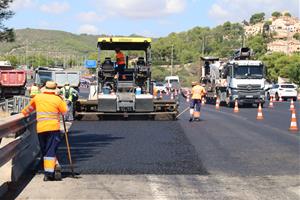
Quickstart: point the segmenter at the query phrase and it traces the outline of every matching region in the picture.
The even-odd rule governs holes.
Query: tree
[[[279,12],[277,11],[276,11],[272,13],[272,16],[278,18],[279,17],[283,15]]]
[[[12,17],[14,14],[12,11],[8,10],[9,4],[14,0],[1,0],[0,3],[0,42],[3,41],[11,42],[14,41],[15,37],[15,35],[13,29],[5,27],[3,23],[3,21],[8,19]]]
[[[265,16],[265,13],[261,12],[263,13],[257,13],[252,15],[250,19],[250,24],[255,24],[263,21]]]
[[[295,39],[300,41],[300,33],[296,33],[293,35],[293,39],[294,37]]]
[[[293,16],[288,12],[287,12],[283,14],[285,15],[283,16],[289,17]]]

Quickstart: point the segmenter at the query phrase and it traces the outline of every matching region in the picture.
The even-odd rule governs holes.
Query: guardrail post
[[[5,99],[5,112],[8,112],[8,99]]]

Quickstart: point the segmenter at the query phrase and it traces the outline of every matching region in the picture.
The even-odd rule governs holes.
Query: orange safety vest
[[[60,130],[60,113],[65,114],[67,111],[67,106],[65,102],[62,98],[58,96],[53,93],[49,93],[45,92],[40,94],[35,95],[35,97],[31,99],[30,103],[21,111],[25,116],[29,114],[31,112],[36,111],[37,127],[37,133],[41,133],[51,131],[55,131]]]
[[[199,85],[197,85],[193,87],[192,90],[192,99],[202,99],[202,95],[203,97],[205,93],[206,93],[205,88]]]
[[[125,64],[125,57],[123,53],[121,52],[120,52],[116,54],[116,60],[118,65],[121,65]]]

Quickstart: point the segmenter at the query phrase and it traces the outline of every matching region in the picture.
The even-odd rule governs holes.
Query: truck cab
[[[265,99],[264,82],[265,84],[265,67],[261,61],[249,60],[235,60],[229,62],[226,66],[227,84],[226,102],[232,104],[236,100],[242,104],[253,104],[264,103]]]

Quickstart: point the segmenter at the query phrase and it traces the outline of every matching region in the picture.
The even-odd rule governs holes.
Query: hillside
[[[91,35],[78,35],[62,31],[49,30],[31,29],[21,29],[15,31],[16,35],[16,42],[10,43],[2,43],[1,45],[0,54],[8,53],[16,55],[25,53],[26,49],[28,54],[41,53],[44,51],[47,52],[56,52],[58,51],[66,54],[70,54],[85,55],[90,53],[96,51],[96,46],[97,36]]]

